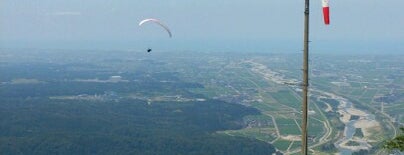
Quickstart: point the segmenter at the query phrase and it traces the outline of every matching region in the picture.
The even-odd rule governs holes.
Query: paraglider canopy
[[[152,18],[147,18],[149,19],[145,19],[139,22],[139,26],[141,26],[145,23],[151,22],[154,23],[158,24],[160,26],[165,29],[171,39],[172,35],[172,34],[168,27],[161,22],[160,20]]]

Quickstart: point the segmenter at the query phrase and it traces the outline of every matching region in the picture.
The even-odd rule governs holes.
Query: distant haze
[[[271,50],[276,51],[298,52],[302,48],[304,0],[285,1],[281,0],[204,0],[198,1],[180,0],[50,0],[2,0],[0,7],[0,48],[50,48],[73,49],[141,49],[150,46],[168,50],[217,50],[230,51],[235,50],[250,51]],[[311,19],[310,35],[313,51],[319,52],[353,50],[379,52],[404,52],[404,15],[401,10],[404,5],[404,0],[364,0],[360,1],[344,0],[330,0],[331,25],[327,26],[323,24],[321,4],[321,0],[311,0]],[[164,31],[153,25],[137,26],[139,20],[150,17],[159,18],[170,27],[173,33],[173,38],[169,39]]]

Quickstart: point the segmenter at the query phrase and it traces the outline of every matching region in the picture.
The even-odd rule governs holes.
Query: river
[[[358,127],[362,128],[362,131],[364,127],[356,125],[360,121],[372,122],[376,122],[375,117],[374,115],[369,113],[366,111],[355,108],[352,102],[351,102],[347,99],[340,96],[334,95],[336,94],[327,93],[327,96],[338,101],[339,102],[338,111],[341,115],[340,120],[345,124],[344,133],[344,137],[340,139],[335,143],[340,153],[338,154],[343,155],[350,155],[354,152],[358,151],[361,149],[369,150],[372,147],[364,138],[354,137],[355,132]],[[351,146],[345,144],[351,141],[353,141],[359,144],[358,146]],[[350,120],[351,116],[359,116],[359,118],[358,119]]]

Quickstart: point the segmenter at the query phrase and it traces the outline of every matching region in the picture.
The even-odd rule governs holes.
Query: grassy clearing
[[[280,134],[285,136],[290,135],[300,135],[301,133],[300,129],[299,128],[294,120],[295,119],[282,118],[278,118],[280,117],[276,118],[276,120],[278,125],[279,131],[280,129]]]
[[[290,146],[290,150],[292,150],[299,149],[301,146],[301,141],[294,141],[291,147]]]
[[[251,104],[252,106],[253,107],[261,111],[271,111],[276,109],[272,106],[271,105],[257,102],[255,102]]]
[[[273,144],[276,148],[280,150],[285,151],[287,150],[291,142],[289,141],[283,140],[279,140],[274,143]]]
[[[278,101],[278,103],[282,104],[295,108],[300,108],[300,102],[292,93],[292,92],[286,90],[282,90],[275,93],[272,93],[271,95],[274,99]]]

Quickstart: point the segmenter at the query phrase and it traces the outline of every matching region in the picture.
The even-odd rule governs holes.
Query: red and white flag
[[[329,10],[329,0],[322,0],[323,13],[324,19],[324,23],[327,25],[331,24],[330,23]]]

